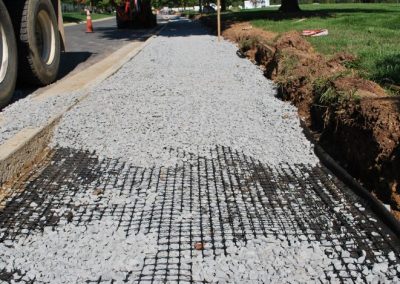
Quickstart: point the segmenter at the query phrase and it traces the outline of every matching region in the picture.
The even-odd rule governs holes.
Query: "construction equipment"
[[[64,34],[63,23],[60,0],[0,0],[0,107],[5,106],[10,100],[13,94],[17,78],[21,81],[34,85],[41,86],[49,84],[56,80],[58,72],[60,60],[60,53],[64,46]]]
[[[153,27],[157,25],[156,16],[152,13],[151,2],[150,0],[121,0],[119,1],[111,0],[111,4],[115,7],[116,11],[117,27],[121,29],[124,28],[149,28]]]

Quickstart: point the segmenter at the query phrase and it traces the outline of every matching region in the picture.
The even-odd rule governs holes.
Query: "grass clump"
[[[299,58],[295,55],[289,53],[281,52],[279,56],[280,56],[282,64],[281,66],[282,70],[281,71],[281,75],[285,77],[287,76],[291,76],[291,72],[299,63]]]
[[[347,72],[342,73],[338,73],[331,77],[327,78],[317,78],[313,83],[313,93],[315,97],[315,103],[320,105],[331,106],[336,106],[351,101],[357,103],[361,102],[361,97],[357,94],[355,89],[352,90],[340,91],[336,89],[334,82],[340,78],[347,76]]]
[[[256,38],[254,37],[250,37],[248,38],[244,38],[240,39],[238,43],[239,47],[242,52],[245,52],[252,49],[256,47],[256,46],[259,42],[260,41]]]

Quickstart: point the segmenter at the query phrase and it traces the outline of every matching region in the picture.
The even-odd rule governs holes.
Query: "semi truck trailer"
[[[5,106],[12,98],[17,80],[24,83],[37,86],[42,86],[47,85],[55,81],[57,77],[60,61],[60,53],[65,47],[65,42],[60,0],[0,0],[0,108]]]

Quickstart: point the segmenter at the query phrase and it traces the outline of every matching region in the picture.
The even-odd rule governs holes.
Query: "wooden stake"
[[[218,37],[218,41],[220,41],[221,33],[221,21],[220,4],[220,0],[217,0],[217,21]]]

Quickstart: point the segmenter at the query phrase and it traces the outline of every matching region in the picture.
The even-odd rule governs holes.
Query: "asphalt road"
[[[86,25],[84,24],[69,26],[65,27],[66,35],[66,52],[62,54],[60,67],[59,78],[62,78],[74,72],[78,72],[81,68],[85,68],[85,66],[91,65],[118,49],[129,42],[136,41],[143,41],[147,39],[149,30],[148,29],[136,30],[117,30],[115,18],[107,20],[93,23],[94,27],[94,33],[86,33]]]
[[[108,55],[130,42],[137,41],[145,41],[148,37],[149,29],[135,30],[125,29],[127,30],[118,30],[115,19],[110,19],[93,23],[94,29],[94,33],[86,33],[86,24],[80,24],[65,27],[66,43],[66,51],[62,53],[61,58],[58,80],[62,79],[83,69],[101,60]],[[40,92],[47,87],[40,88],[18,84],[14,95],[12,103],[27,96],[35,92]],[[159,20],[159,24],[163,24],[163,21]]]

